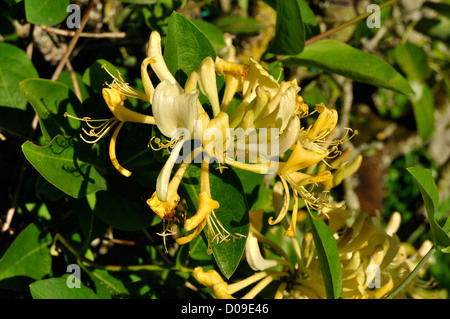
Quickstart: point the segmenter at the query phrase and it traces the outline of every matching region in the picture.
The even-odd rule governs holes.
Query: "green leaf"
[[[210,175],[211,195],[213,199],[219,202],[220,208],[215,211],[217,217],[228,232],[232,234],[241,234],[247,237],[249,230],[249,217],[247,204],[244,193],[243,187],[234,171],[230,169],[226,169],[221,173],[210,166]],[[225,277],[229,279],[237,268],[243,254],[245,248],[246,238],[234,239],[230,237],[229,241],[218,242],[210,239],[210,245],[216,262],[220,270]],[[198,195],[200,191],[200,168],[194,165],[190,165],[183,178],[183,184],[187,194],[193,205],[198,208]],[[208,231],[206,225],[204,231],[206,237],[208,237]]]
[[[303,51],[305,44],[305,27],[299,5],[298,0],[285,0],[281,1],[277,1],[276,6],[277,15],[275,36],[268,49],[268,52],[284,55],[296,55]]]
[[[215,25],[224,32],[227,32],[236,35],[248,35],[255,34],[259,32],[266,27],[258,20],[249,17],[229,16],[224,16],[214,21]]]
[[[67,8],[70,4],[70,0],[25,0],[25,14],[27,19],[30,23],[38,25],[42,25],[53,26],[62,22],[68,15]]]
[[[307,39],[308,39],[320,33],[320,28],[319,23],[314,13],[309,6],[304,0],[297,0],[303,20],[305,27],[305,34]]]
[[[387,63],[375,56],[354,48],[344,43],[334,40],[320,40],[306,47],[302,53],[296,56],[289,56],[281,60],[285,66],[306,66],[321,69],[327,72],[339,74],[352,79],[356,81],[393,90],[408,95],[410,95],[414,93],[406,80],[392,67]]]
[[[75,144],[72,139],[57,135],[47,146],[38,146],[28,141],[22,145],[22,151],[27,159],[46,180],[67,194],[75,198],[82,198],[88,194],[107,189],[106,181],[99,173],[95,167],[95,158],[92,158],[93,154],[85,144]]]
[[[44,138],[46,142],[51,141],[55,136],[59,134],[67,136],[79,136],[81,124],[79,120],[72,119],[64,116],[65,112],[73,116],[82,117],[82,106],[78,99],[68,86],[62,83],[43,79],[29,79],[20,82],[19,86],[23,94],[33,107],[39,118],[40,127]]]
[[[415,92],[415,95],[412,99],[413,108],[418,132],[422,140],[425,141],[430,137],[434,130],[434,103],[433,96],[430,89],[426,84],[417,82],[415,81],[411,81],[411,86]]]
[[[198,29],[194,24],[181,14],[174,12],[169,19],[167,36],[165,44],[164,59],[170,72],[174,75],[178,82],[183,86],[187,78],[193,71],[197,71],[203,59],[209,56],[214,60],[216,56],[215,51],[210,42],[203,32]]]
[[[114,298],[128,296],[129,292],[122,280],[115,277],[106,270],[97,268],[89,272],[90,278],[95,282],[97,295],[102,298]]]
[[[222,31],[216,26],[213,24],[203,20],[198,19],[194,19],[190,21],[204,33],[216,51],[223,49],[226,45],[223,35]]]
[[[31,294],[34,299],[98,299],[97,295],[90,289],[80,282],[80,287],[69,288],[67,284],[67,278],[51,278],[43,280],[37,281],[30,285],[30,290]]]
[[[340,260],[336,242],[331,231],[322,219],[320,219],[315,215],[311,217],[308,213],[308,217],[311,226],[311,230],[316,248],[320,267],[325,286],[327,299],[337,299],[342,298],[343,291],[342,272]]]
[[[18,83],[26,79],[39,77],[39,76],[32,62],[24,51],[13,45],[0,42],[0,106],[4,106],[21,110],[26,110],[27,102],[23,95],[21,94]]]
[[[423,48],[409,42],[398,45],[394,50],[394,54],[396,61],[407,76],[415,80],[420,82],[425,80],[427,76],[429,71],[428,64],[428,58],[427,54]]]
[[[52,261],[49,247],[52,242],[50,234],[38,228],[37,224],[30,224],[23,230],[20,233],[5,253],[0,260],[0,289],[8,289],[19,290],[26,289],[27,285],[30,281],[40,279],[50,273]]]
[[[100,94],[102,90],[105,86],[104,87],[105,82],[110,83],[113,81],[112,77],[108,74],[107,69],[113,76],[119,76],[118,68],[108,61],[103,59],[98,59],[87,68],[84,73],[82,79],[83,83],[90,87],[95,93]],[[125,71],[121,69],[120,72]]]
[[[145,200],[137,194],[132,198],[128,198],[115,193],[111,191],[106,192],[105,191],[87,196],[88,201],[91,208],[96,216],[105,223],[117,229],[127,231],[134,231],[142,229],[149,226],[152,223],[154,215],[145,203]]]
[[[406,170],[414,177],[418,185],[423,198],[430,226],[432,239],[435,247],[438,250],[442,250],[447,253],[450,246],[450,236],[438,223],[435,218],[436,213],[439,205],[439,195],[438,190],[430,170],[422,168],[411,167]]]

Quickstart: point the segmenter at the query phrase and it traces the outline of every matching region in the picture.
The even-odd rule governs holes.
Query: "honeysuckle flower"
[[[396,234],[401,222],[400,213],[394,213],[385,228],[378,217],[372,217],[362,212],[339,209],[327,209],[327,222],[336,239],[341,265],[343,281],[343,299],[379,299],[384,298],[392,292],[410,274],[432,246],[431,242],[427,240],[417,249],[406,243],[401,242]],[[312,234],[307,231],[303,236],[300,244],[294,239],[290,238],[297,259],[289,266],[281,262],[275,265],[274,261],[258,257],[246,253],[246,259],[255,271],[252,276],[232,282],[227,282],[214,270],[204,271],[200,266],[194,270],[193,275],[200,283],[213,290],[216,298],[236,298],[238,291],[260,281],[251,290],[240,298],[255,298],[270,282],[278,281],[278,287],[273,298],[326,299],[326,294],[322,274],[319,266],[318,257]],[[394,297],[399,298],[422,298],[427,297],[446,298],[445,291],[435,290],[429,285],[422,283],[420,279],[432,261],[429,260],[427,264],[416,276],[407,287]],[[252,223],[249,247],[254,247],[256,238],[258,242],[266,244],[273,254],[280,256],[280,260],[287,262],[291,260],[282,248],[261,234]],[[275,267],[282,267],[278,271]],[[259,268],[266,268],[261,272]]]
[[[120,164],[117,158],[115,149],[116,149],[117,138],[120,130],[123,126],[125,122],[131,122],[149,124],[156,124],[155,120],[153,116],[145,115],[131,110],[126,107],[124,103],[128,96],[120,93],[126,89],[118,89],[119,87],[116,83],[107,88],[103,88],[102,93],[103,97],[109,109],[112,113],[114,117],[105,120],[97,119],[92,119],[88,117],[80,118],[75,118],[86,123],[90,129],[89,131],[82,129],[85,134],[90,137],[96,137],[92,140],[87,140],[81,133],[80,136],[86,143],[95,143],[108,134],[111,129],[117,124],[110,141],[109,148],[109,155],[114,168],[127,178],[133,173],[120,165]],[[135,92],[130,89],[129,91],[136,95],[140,92]],[[93,123],[102,123],[99,125],[93,125]],[[65,116],[74,117],[66,113]],[[147,98],[144,94],[141,98]]]

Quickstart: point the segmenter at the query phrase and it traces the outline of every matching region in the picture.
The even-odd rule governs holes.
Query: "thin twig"
[[[79,84],[77,79],[76,74],[73,68],[69,59],[66,62],[66,67],[69,73],[74,89],[74,91],[80,102],[82,102],[82,97]]]
[[[316,36],[311,38],[305,42],[305,46],[307,46],[317,41],[324,39],[341,30],[359,22],[360,21],[365,19],[370,16],[373,12],[367,12],[352,19],[335,27],[324,32]],[[385,2],[380,5],[380,10],[393,4],[397,2],[399,0],[390,0]]]
[[[96,33],[80,32],[79,37],[96,38],[125,38],[127,33],[123,32],[112,32]],[[76,35],[76,31],[68,30],[64,30],[48,26],[40,26],[44,31],[54,33],[60,35],[69,37],[73,37]]]
[[[70,55],[75,47],[76,44],[80,36],[81,32],[85,26],[89,17],[89,14],[93,6],[94,2],[94,0],[90,0],[90,1],[81,21],[80,26],[71,40],[64,55],[60,61],[52,76],[51,80],[56,81],[61,73]]]

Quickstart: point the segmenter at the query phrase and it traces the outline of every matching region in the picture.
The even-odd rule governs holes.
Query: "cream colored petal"
[[[278,262],[275,260],[270,260],[264,259],[261,253],[258,243],[257,238],[250,231],[249,233],[245,247],[245,251],[246,259],[250,267],[255,271],[261,271],[278,265]]]
[[[184,129],[188,131],[192,134],[194,127],[194,122],[197,117],[198,112],[197,105],[198,91],[195,90],[190,92],[189,94],[185,94],[180,90],[178,86],[167,81],[162,81],[157,87],[155,91],[152,108],[157,127],[166,137],[172,137],[177,131],[177,129]]]
[[[179,155],[183,145],[185,141],[183,140],[178,142],[172,150],[170,155],[161,171],[158,176],[156,186],[156,191],[158,199],[162,202],[166,202],[168,198],[168,187],[172,170]]]
[[[198,83],[201,91],[208,99],[210,101],[214,116],[216,116],[220,112],[220,108],[218,95],[216,81],[215,64],[211,57],[207,57],[201,62],[198,73],[199,79]]]
[[[180,86],[172,74],[168,69],[163,57],[162,53],[161,44],[161,38],[159,32],[153,31],[150,36],[149,43],[148,52],[147,56],[153,59],[155,62],[151,64],[152,69],[161,81],[166,80],[173,84]]]
[[[297,141],[300,129],[300,119],[296,116],[292,116],[294,117],[291,117],[286,128],[280,136],[279,139],[279,150],[280,154],[282,154],[292,147],[291,146]]]

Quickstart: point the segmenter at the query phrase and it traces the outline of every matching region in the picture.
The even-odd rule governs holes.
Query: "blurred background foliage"
[[[450,3],[445,1],[401,0],[382,10],[380,28],[368,28],[365,19],[327,37],[343,42],[386,61],[405,77],[416,95],[410,96],[380,87],[355,81],[348,77],[306,66],[287,66],[280,76],[283,55],[267,51],[275,35],[276,1],[238,0],[105,0],[95,2],[81,36],[70,55],[70,66],[57,77],[75,93],[92,118],[108,116],[98,90],[109,76],[95,74],[99,60],[112,63],[132,87],[141,88],[140,63],[146,55],[146,46],[150,32],[157,29],[163,37],[167,34],[169,17],[175,11],[189,18],[208,38],[219,56],[231,40],[236,50],[236,59],[245,61],[249,55],[260,61],[275,77],[296,78],[302,88],[301,95],[311,108],[319,102],[339,110],[339,126],[358,129],[359,135],[351,140],[352,147],[364,157],[361,169],[334,191],[352,208],[361,209],[372,215],[381,214],[386,221],[395,210],[402,214],[402,225],[399,232],[400,239],[416,246],[429,237],[425,211],[419,189],[405,169],[410,166],[431,168],[440,192],[439,220],[443,220],[450,211],[450,83],[449,71]],[[59,62],[63,59],[75,31],[66,26],[68,0],[46,2],[27,0],[0,0],[0,216],[2,231],[0,235],[0,257],[4,254],[18,234],[28,225],[34,223],[53,232],[66,234],[76,249],[94,257],[101,264],[130,265],[156,262],[186,264],[188,251],[195,264],[209,264],[212,256],[206,255],[203,240],[194,241],[189,247],[183,247],[175,260],[162,252],[162,239],[154,234],[161,230],[159,222],[145,205],[163,161],[149,149],[141,154],[135,145],[145,145],[153,132],[147,127],[129,127],[122,143],[123,163],[132,162],[140,172],[138,180],[129,181],[113,174],[108,175],[109,190],[80,200],[71,198],[43,178],[24,158],[21,146],[27,139],[41,145],[46,144],[35,123],[33,109],[21,94],[18,87],[9,88],[23,79],[36,77],[51,79]],[[95,286],[99,297],[123,296],[148,298],[179,297],[208,297],[205,291],[190,287],[185,280],[186,274],[167,271],[110,273],[105,269],[86,270],[84,283],[89,287]],[[298,0],[305,25],[306,44],[321,33],[365,13],[369,4],[384,1],[348,0]],[[75,255],[53,252],[51,268],[46,264],[33,280],[64,275],[68,263],[76,263]],[[439,288],[450,288],[450,255],[438,253],[427,276],[435,278]],[[258,185],[259,179],[255,185],[244,185],[251,209],[269,209],[271,195]],[[31,297],[28,289],[29,277],[22,280],[0,281],[0,297]],[[95,147],[99,162],[103,162],[105,172],[111,171],[106,155],[107,144],[102,140]],[[145,112],[149,105],[130,99],[135,109]],[[89,1],[70,1],[84,10]],[[29,239],[35,238],[38,232],[28,229]],[[20,68],[14,67],[15,59],[20,61]],[[249,269],[239,269],[243,274]]]

